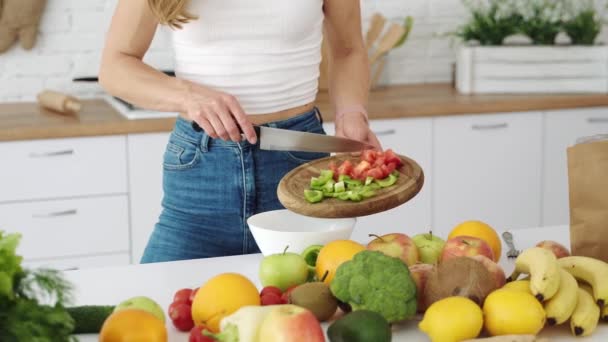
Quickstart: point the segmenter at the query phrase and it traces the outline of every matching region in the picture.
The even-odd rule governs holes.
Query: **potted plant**
[[[520,93],[543,92],[548,93],[571,92],[608,92],[608,48],[596,42],[604,21],[603,12],[593,0],[462,0],[470,13],[470,17],[453,35],[465,43],[459,48],[456,65],[456,86],[461,93]]]

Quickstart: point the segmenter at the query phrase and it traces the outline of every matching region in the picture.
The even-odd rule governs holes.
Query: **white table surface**
[[[133,296],[147,296],[158,302],[166,311],[176,290],[185,287],[193,288],[201,285],[208,279],[222,272],[237,272],[249,277],[261,290],[261,285],[257,276],[259,262],[263,259],[261,254],[149,264],[67,271],[66,276],[76,287],[76,305],[114,305]],[[569,232],[567,226],[549,227],[511,230],[516,248],[523,249],[530,247],[542,240],[553,240],[569,246]],[[417,327],[420,317],[397,327],[393,335],[393,341],[430,341]],[[543,329],[541,336],[549,337],[551,341],[574,341],[574,337],[570,334],[568,322],[560,326]],[[594,335],[584,338],[576,338],[576,341],[608,341],[608,324],[601,323]],[[188,341],[188,334],[177,331],[167,319],[169,341]],[[508,277],[513,268],[513,259],[508,259],[505,255],[507,248],[503,245],[503,254],[500,263]],[[79,335],[80,341],[97,341],[97,335]]]

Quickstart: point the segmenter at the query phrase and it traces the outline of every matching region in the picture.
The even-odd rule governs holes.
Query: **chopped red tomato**
[[[333,172],[333,177],[335,181],[337,181],[339,176],[338,169],[334,161],[331,161],[329,165],[329,169]]]
[[[338,168],[337,173],[339,175],[346,175],[350,176],[351,175],[353,170],[353,166],[352,164],[349,160],[345,160]]]
[[[372,150],[364,150],[362,153],[362,159],[370,163],[371,164],[373,164],[375,160],[377,155],[376,151]]]
[[[384,156],[387,164],[388,163],[394,162],[396,166],[400,166],[402,165],[402,161],[401,160],[392,150],[393,149],[389,149],[385,151],[384,152]]]
[[[375,167],[370,169],[366,171],[366,177],[372,177],[375,179],[381,179],[385,178],[384,175],[383,171],[379,167]]]
[[[351,176],[356,179],[364,179],[365,177],[365,172],[371,168],[371,164],[368,162],[364,160],[363,160],[359,162],[359,163],[353,170]]]
[[[387,175],[392,173],[392,172],[396,170],[397,167],[395,163],[393,162],[391,162],[387,164],[386,163]]]
[[[377,158],[373,164],[373,166],[378,166],[385,165],[386,163],[386,158],[383,156],[382,156],[377,157]]]

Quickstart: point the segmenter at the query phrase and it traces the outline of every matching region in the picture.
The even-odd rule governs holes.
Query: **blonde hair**
[[[148,4],[151,10],[158,20],[160,24],[167,25],[173,28],[181,29],[183,24],[185,24],[196,19],[198,17],[187,12],[185,8],[188,0],[148,0]]]

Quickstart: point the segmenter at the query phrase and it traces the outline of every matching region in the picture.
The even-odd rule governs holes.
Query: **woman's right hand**
[[[188,82],[184,105],[186,114],[191,120],[195,122],[211,137],[216,139],[231,140],[238,143],[242,140],[239,125],[247,140],[254,145],[258,139],[252,124],[235,97],[229,94],[211,89],[200,85]]]

